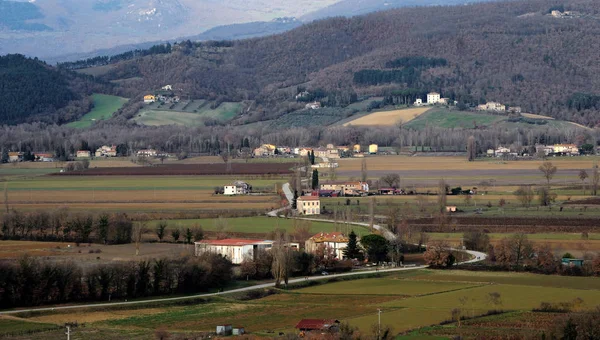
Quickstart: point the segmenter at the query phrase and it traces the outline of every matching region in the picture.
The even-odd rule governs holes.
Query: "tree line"
[[[8,308],[91,301],[105,301],[129,299],[152,296],[161,296],[175,294],[188,294],[208,291],[217,288],[224,288],[232,279],[232,265],[230,261],[218,255],[207,254],[199,257],[165,258],[127,262],[113,262],[104,264],[85,266],[70,262],[60,262],[29,257],[24,257],[12,262],[0,262],[0,308]]]
[[[61,241],[87,243],[112,244],[125,244],[131,242],[134,229],[134,224],[131,218],[126,213],[104,214],[96,215],[89,213],[81,213],[71,212],[66,207],[52,211],[22,212],[12,209],[5,213],[1,221],[1,235],[2,239],[21,240],[52,241]]]

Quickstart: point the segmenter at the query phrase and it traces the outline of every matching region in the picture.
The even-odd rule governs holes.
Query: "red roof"
[[[327,329],[336,324],[340,322],[334,319],[303,319],[299,321],[295,328],[302,330],[320,330]]]
[[[316,196],[302,196],[297,198],[299,199],[297,200],[306,201],[316,201],[320,200],[320,198]]]
[[[198,244],[206,244],[220,246],[236,246],[253,245],[262,243],[266,242],[270,242],[269,241],[261,240],[239,239],[224,239],[222,240],[203,240],[199,242],[195,242]]]

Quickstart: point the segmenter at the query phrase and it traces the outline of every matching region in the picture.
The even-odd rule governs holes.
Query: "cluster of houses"
[[[239,265],[246,259],[255,260],[260,251],[270,251],[273,247],[276,241],[268,240],[236,239],[231,238],[232,239],[212,240],[204,240],[195,242],[195,255],[200,256],[206,253],[222,255],[228,259],[234,264]],[[347,246],[349,238],[340,232],[334,232],[326,233],[322,232],[314,235],[305,241],[305,249],[307,253],[316,254],[318,250],[324,248],[329,250],[329,254],[334,254],[337,259],[344,259],[343,251]],[[300,244],[292,242],[284,244],[284,246],[296,251],[300,249]]]
[[[179,96],[173,94],[173,90],[172,85],[166,85],[161,88],[161,91],[157,91],[156,93],[152,94],[148,94],[144,96],[143,100],[145,104],[150,104],[155,102],[168,103],[177,103],[181,100]]]
[[[241,181],[236,181],[232,183],[223,187],[223,194],[228,196],[241,195],[245,195],[250,193],[252,189],[251,185],[245,182]]]
[[[337,159],[345,157],[357,157],[364,156],[365,153],[372,154],[377,154],[379,150],[378,144],[370,144],[364,152],[361,145],[357,144],[350,146],[336,146],[333,144],[329,144],[315,148],[307,147],[296,147],[294,148],[282,146],[278,146],[271,144],[262,144],[262,145],[254,149],[253,153],[255,157],[267,157],[279,155],[291,155],[303,157],[307,157],[312,153],[314,153],[315,157],[327,159]]]
[[[99,148],[93,153],[88,150],[78,150],[76,153],[76,158],[83,159],[88,159],[92,157],[93,154],[96,157],[117,157],[118,153],[117,154],[117,149],[115,145],[109,146],[104,145]],[[156,157],[162,155],[154,149],[141,149],[136,152],[137,157]]]
[[[553,155],[560,156],[575,156],[580,154],[580,148],[575,144],[557,144],[553,145],[535,145],[536,154],[542,154],[545,156],[549,156]],[[506,147],[500,146],[495,149],[487,149],[487,157],[501,157],[512,156],[516,157],[520,155],[517,150]]]
[[[510,107],[505,105],[498,102],[495,102],[491,101],[493,102],[488,102],[484,104],[478,105],[476,108],[477,111],[483,111],[500,112],[504,112],[520,114],[522,112],[522,108],[517,106],[515,107]]]
[[[413,105],[416,106],[439,105],[444,105],[448,104],[450,99],[448,98],[442,98],[440,93],[436,92],[431,92],[427,94],[427,97],[425,103],[422,98],[417,98]]]
[[[32,154],[34,158],[34,161],[49,162],[53,162],[54,160],[54,155],[50,153],[41,153],[35,152]],[[25,153],[23,152],[8,152],[8,162],[14,163],[15,162],[20,162],[25,161]]]

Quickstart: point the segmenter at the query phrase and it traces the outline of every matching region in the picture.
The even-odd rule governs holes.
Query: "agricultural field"
[[[285,163],[275,163],[263,164],[259,163],[243,164],[238,164],[230,163],[228,167],[224,162],[220,164],[203,164],[199,165],[189,164],[177,164],[155,165],[151,167],[136,167],[92,168],[80,171],[74,171],[56,174],[61,177],[84,176],[193,176],[218,175],[222,174],[239,175],[262,175],[271,176],[288,175],[292,173],[293,164]]]
[[[442,128],[473,128],[476,126],[490,126],[496,123],[501,122],[508,118],[505,116],[463,111],[454,111],[443,108],[438,108],[436,107],[419,116],[415,119],[407,123],[405,127],[412,129],[421,130],[428,126]]]
[[[93,103],[93,107],[91,111],[79,119],[78,121],[67,124],[68,126],[76,128],[86,128],[91,126],[96,121],[105,120],[111,118],[113,113],[119,110],[128,100],[128,99],[116,96],[100,94],[92,94]]]
[[[151,213],[187,211],[252,211],[261,213],[281,206],[281,199],[275,192],[276,183],[283,183],[288,179],[276,176],[269,179],[257,176],[145,176],[137,180],[128,176],[38,176],[36,177],[9,177],[6,183],[9,206],[20,211],[33,211],[41,209],[55,209],[65,207],[75,211],[114,212],[140,212]],[[244,180],[250,183],[256,191],[263,191],[265,194],[233,197],[214,194],[214,188],[228,184],[236,180]],[[4,205],[4,198],[0,199]]]
[[[428,111],[431,108],[412,108],[410,109],[403,109],[387,111],[378,111],[361,117],[344,124],[344,126],[378,126],[376,125],[391,126],[409,122]]]
[[[442,333],[444,329],[434,326],[451,318],[452,309],[460,308],[463,316],[476,318],[465,322],[465,326],[476,321],[480,324],[490,321],[489,317],[478,318],[491,309],[501,310],[508,313],[500,316],[516,321],[515,314],[526,316],[543,302],[559,303],[572,301],[576,298],[583,299],[580,309],[590,309],[600,305],[600,282],[597,278],[557,277],[517,273],[479,273],[456,271],[415,270],[350,281],[338,281],[292,290],[276,290],[274,295],[256,299],[247,299],[240,295],[224,295],[189,305],[172,305],[145,307],[137,309],[120,308],[116,310],[89,310],[84,313],[73,311],[38,313],[24,316],[23,321],[60,325],[67,321],[86,322],[86,331],[93,329],[99,334],[106,332],[129,332],[133,330],[150,335],[156,329],[162,329],[172,334],[210,332],[219,324],[232,322],[254,335],[268,337],[278,333],[295,334],[294,326],[301,318],[336,318],[358,329],[363,335],[371,335],[378,318],[377,310],[382,308],[381,321],[382,326],[390,326],[395,334],[413,331],[412,335],[435,335],[446,337],[453,333]],[[39,339],[50,339],[56,333],[48,332],[35,335]],[[500,294],[495,302],[487,298],[491,292]]]
[[[146,106],[138,112],[133,120],[141,124],[151,126],[174,125],[197,126],[204,126],[206,119],[212,119],[222,121],[227,121],[235,117],[240,111],[242,105],[239,103],[225,102],[216,107],[212,107],[214,103],[203,100],[182,100],[181,102],[172,104],[162,103],[157,102]]]

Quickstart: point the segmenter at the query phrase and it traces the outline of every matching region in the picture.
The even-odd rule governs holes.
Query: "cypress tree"
[[[360,249],[358,246],[358,242],[356,233],[353,230],[349,235],[349,239],[347,245],[347,246],[343,251],[344,256],[349,259],[357,259],[361,260],[362,258],[361,254]]]
[[[318,189],[319,185],[319,174],[317,169],[315,169],[313,170],[312,179],[312,189],[314,190]]]

